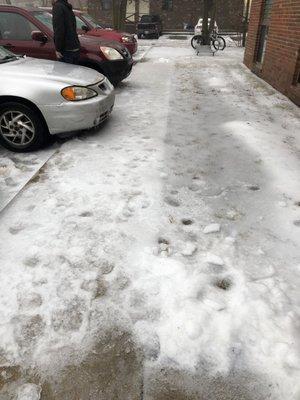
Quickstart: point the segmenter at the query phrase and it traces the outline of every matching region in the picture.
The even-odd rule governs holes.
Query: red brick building
[[[252,0],[252,3],[247,41],[244,62],[252,71],[265,80],[288,97],[297,104],[300,105],[300,0]]]

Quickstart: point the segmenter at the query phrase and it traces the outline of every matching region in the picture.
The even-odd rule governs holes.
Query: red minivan
[[[53,37],[52,16],[49,12],[36,8],[27,8],[4,5],[0,5],[0,45],[6,48],[16,54],[22,54],[37,58],[54,60],[56,59],[54,42]],[[120,43],[82,35],[80,39],[81,46],[80,65],[86,66],[97,70],[107,76],[114,85],[125,79],[131,73],[133,62],[131,55],[127,49]]]

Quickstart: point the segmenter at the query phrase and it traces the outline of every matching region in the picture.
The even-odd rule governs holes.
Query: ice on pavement
[[[1,215],[0,238],[0,314],[0,367],[19,366],[23,369],[34,368],[44,377],[60,371],[64,366],[79,363],[108,328],[122,329],[131,332],[137,345],[142,348],[145,363],[211,376],[242,375],[250,381],[254,375],[267,377],[257,393],[253,393],[253,399],[300,400],[300,337],[299,333],[300,229],[295,222],[300,220],[300,207],[299,112],[293,104],[251,74],[241,64],[241,50],[232,48],[214,56],[197,57],[186,44],[163,40],[149,52],[143,62],[137,65],[131,77],[119,87],[115,110],[108,124],[98,132],[82,135],[62,145],[39,174]],[[202,229],[211,230],[213,222],[216,234],[206,234]]]

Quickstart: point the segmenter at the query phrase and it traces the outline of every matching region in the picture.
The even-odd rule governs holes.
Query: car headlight
[[[98,94],[97,92],[91,89],[86,87],[74,86],[64,88],[61,92],[61,94],[64,98],[65,99],[69,101],[77,101],[86,100],[97,96]]]
[[[109,47],[101,46],[100,49],[104,54],[107,59],[110,60],[122,60],[123,58],[122,56],[118,51],[113,48]]]
[[[132,43],[133,41],[133,37],[129,36],[122,36],[122,37],[121,39],[123,43]]]

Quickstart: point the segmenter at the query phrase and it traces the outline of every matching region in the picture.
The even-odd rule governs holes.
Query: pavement
[[[231,47],[213,57],[208,51],[196,57],[187,40],[171,40],[163,36],[159,41],[141,41],[143,54],[139,54],[132,76],[117,88],[117,101],[111,120],[97,132],[83,134],[36,154],[15,156],[0,149],[0,189],[9,188],[9,196],[2,195],[6,206],[0,214],[0,314],[0,400],[178,400],[300,400],[299,318],[300,248],[300,114],[295,105],[247,70],[242,64],[242,49]]]

